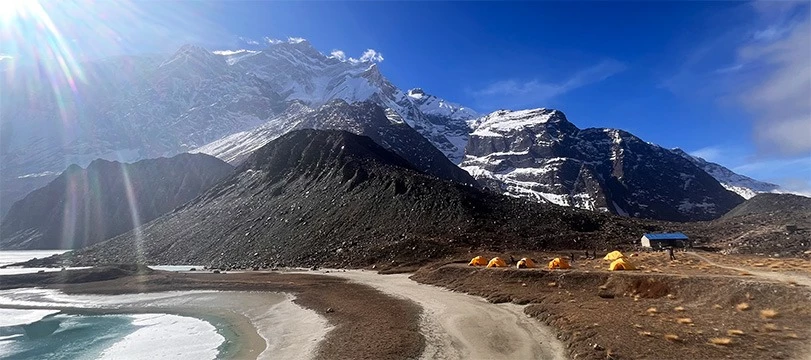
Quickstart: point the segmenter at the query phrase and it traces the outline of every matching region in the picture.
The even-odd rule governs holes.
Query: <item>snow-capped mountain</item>
[[[282,116],[277,116],[256,129],[234,134],[192,151],[212,155],[235,164],[246,158],[257,149],[293,130],[306,129],[322,129],[343,130],[369,137],[377,143],[406,159],[419,170],[436,177],[476,186],[476,182],[470,175],[451,162],[425,138],[409,125],[392,109],[386,109],[371,101],[359,102],[351,104],[338,98],[314,109],[301,105],[293,106]]]
[[[354,59],[338,54],[324,55],[303,39],[271,44],[264,50],[211,51],[188,44],[169,56],[118,57],[81,65],[84,72],[72,80],[41,76],[37,69],[16,69],[15,73],[0,72],[0,80],[16,90],[0,95],[0,215],[30,191],[50,181],[72,163],[85,166],[97,158],[132,162],[144,158],[173,155],[186,151],[206,153],[235,164],[266,143],[290,131],[303,128],[340,129],[366,135],[412,162],[418,169],[442,178],[468,182],[472,179],[452,164],[459,164],[483,184],[507,194],[576,207],[636,216],[678,220],[714,218],[742,199],[723,190],[723,186],[746,197],[774,186],[737,175],[725,168],[651,145],[619,129],[577,129],[557,110],[500,111],[481,117],[473,110],[426,93],[423,89],[400,90],[382,75],[374,56]]]
[[[236,132],[250,129],[260,125],[273,115],[286,109],[287,103],[270,84],[253,74],[241,72],[229,66],[223,57],[211,53],[200,47],[187,45],[168,57],[119,57],[81,65],[83,75],[75,74],[73,79],[62,79],[57,76],[42,76],[36,67],[0,73],[0,81],[16,91],[4,92],[0,100],[0,130],[2,146],[0,150],[0,171],[3,183],[0,206],[3,214],[12,203],[43,183],[33,180],[32,174],[51,174],[40,180],[49,181],[71,164],[85,166],[97,158],[125,161],[171,155],[190,150]]]
[[[451,161],[458,164],[462,159],[467,138],[466,121],[476,118],[479,114],[468,108],[427,94],[421,89],[403,91],[392,84],[380,73],[378,65],[371,60],[356,60],[322,54],[307,41],[298,39],[274,44],[262,51],[235,51],[219,52],[231,66],[241,72],[254,74],[267,82],[280,93],[284,100],[297,100],[311,107],[315,108],[335,99],[341,99],[348,102],[371,101],[397,112],[409,126],[415,129],[446,155]]]
[[[780,185],[759,181],[737,173],[719,164],[707,161],[700,157],[696,157],[689,154],[678,148],[670,150],[675,153],[689,160],[715,178],[725,188],[738,194],[746,199],[750,199],[759,193],[785,193],[780,189]]]
[[[225,51],[211,52],[198,46],[186,45],[170,56],[120,57],[82,64],[82,77],[76,76],[73,82],[55,77],[42,77],[36,67],[0,73],[1,80],[16,91],[4,92],[0,100],[0,170],[3,186],[0,195],[0,216],[15,201],[51,180],[71,163],[85,166],[97,158],[125,161],[161,156],[169,156],[201,147],[226,137],[255,129],[272,120],[297,112],[304,107],[314,109],[337,98],[350,102],[370,101],[391,109],[404,121],[456,163],[461,160],[466,139],[465,122],[477,115],[471,110],[416,90],[409,93],[396,88],[380,73],[376,63],[369,59],[357,60],[324,55],[313,48],[309,42],[296,40],[271,45],[263,51]]]
[[[715,219],[743,201],[741,197],[725,189],[712,177],[692,162],[668,150],[646,142],[627,132],[615,129],[580,129],[567,120],[561,111],[549,109],[533,109],[518,111],[497,111],[471,122],[473,129],[467,146],[465,159],[460,166],[485,186],[513,196],[623,215],[679,221]]]

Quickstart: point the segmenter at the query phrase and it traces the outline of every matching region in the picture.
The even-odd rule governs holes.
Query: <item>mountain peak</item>
[[[200,46],[192,44],[187,44],[182,46],[167,60],[159,66],[164,67],[171,64],[171,68],[183,67],[186,64],[192,65],[197,68],[202,69],[211,70],[223,67],[227,64],[224,58],[215,54]]]
[[[308,40],[301,38],[290,38],[286,41],[271,42],[271,43],[267,50],[271,52],[282,51],[292,52],[293,56],[296,56],[296,52],[300,53],[310,58],[317,59],[321,61],[327,61],[329,58],[316,49]]]
[[[426,95],[423,89],[421,88],[414,88],[409,90],[408,91],[408,96],[409,96],[416,99],[420,99]]]
[[[414,170],[413,166],[409,162],[398,155],[384,148],[368,137],[354,134],[343,130],[325,130],[303,129],[290,132],[271,142],[254,152],[236,172],[243,172],[249,169],[266,171],[271,181],[281,180],[285,176],[311,175],[316,176],[326,172],[341,171],[345,173],[351,169],[354,174],[362,164],[377,166],[394,166]]]
[[[206,49],[198,45],[192,44],[185,44],[180,47],[175,53],[173,57],[184,56],[205,57],[213,54]]]
[[[473,122],[474,131],[473,134],[483,136],[499,136],[499,134],[512,131],[519,131],[526,128],[532,128],[538,126],[545,126],[548,124],[565,124],[577,129],[566,118],[564,113],[555,109],[539,108],[515,111],[503,109],[495,111]]]

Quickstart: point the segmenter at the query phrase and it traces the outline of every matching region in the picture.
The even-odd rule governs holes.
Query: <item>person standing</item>
[[[676,260],[676,256],[675,258],[673,247],[668,247],[669,255],[671,261]]]

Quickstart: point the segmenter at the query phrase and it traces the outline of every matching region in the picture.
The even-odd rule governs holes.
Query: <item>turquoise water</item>
[[[0,327],[0,356],[5,359],[35,359],[50,360],[73,359],[96,359],[100,357],[103,351],[137,329],[133,324],[131,317],[124,315],[80,315],[56,314],[47,316],[40,320],[29,324]]]
[[[118,310],[72,310],[68,313],[62,313],[57,310],[31,309],[0,309],[0,359],[32,360],[37,359],[50,360],[73,359],[141,359],[148,360],[167,359],[192,360],[232,357],[238,345],[236,337],[227,324],[216,319],[201,319],[162,313],[139,313],[135,314],[113,313]]]
[[[159,308],[155,313],[126,314],[122,312],[119,305],[159,302],[176,307],[189,299],[185,298],[173,300],[174,295],[148,294],[121,295],[117,296],[85,295],[68,296],[53,290],[41,289],[17,289],[0,291],[0,359],[36,360],[85,359],[142,359],[146,360],[169,359],[209,359],[227,357],[238,347],[238,342],[228,323],[215,317],[196,318],[161,313]],[[45,250],[41,251],[0,251],[0,266],[64,252],[64,250]],[[3,275],[38,271],[41,269],[0,269],[0,282]],[[32,306],[38,309],[18,309],[17,306]],[[67,307],[74,309],[59,311],[50,309]],[[60,269],[42,269],[46,271],[57,271]],[[103,306],[109,306],[112,310],[104,310]],[[188,270],[188,266],[184,266],[182,270]]]

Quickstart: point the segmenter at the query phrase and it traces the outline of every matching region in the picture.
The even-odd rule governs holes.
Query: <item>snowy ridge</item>
[[[235,133],[189,151],[191,153],[202,153],[214,156],[222,160],[232,164],[237,164],[257,149],[284,134],[297,128],[302,120],[301,116],[309,113],[314,110],[302,104],[294,104],[283,113],[270,119],[265,123],[254,129]]]
[[[279,124],[279,118],[288,118],[295,110],[287,111],[290,106],[316,107],[337,99],[350,102],[371,101],[396,112],[401,120],[413,128],[455,163],[461,161],[468,134],[465,121],[477,115],[472,110],[429,95],[415,98],[391,84],[380,72],[376,62],[383,60],[381,55],[368,50],[360,59],[323,55],[304,39],[292,38],[287,41],[277,41],[264,50],[220,50],[212,52],[198,46],[185,45],[169,56],[120,57],[82,64],[88,78],[74,89],[68,83],[44,83],[35,68],[19,69],[11,79],[2,72],[0,81],[20,91],[4,92],[0,102],[0,133],[11,134],[4,129],[14,128],[14,137],[3,137],[4,150],[0,158],[0,173],[4,186],[1,190],[0,216],[17,200],[49,181],[73,162],[83,167],[96,158],[133,162],[141,159],[172,155],[188,151],[223,154],[224,159],[231,161],[267,142],[267,138],[257,135],[261,131],[278,133],[296,125]],[[85,101],[73,102],[67,112],[61,111],[58,99],[52,94],[79,94]],[[34,108],[30,103],[30,98],[38,99]],[[30,174],[51,174],[37,178]],[[70,131],[61,130],[69,123]]]
[[[476,112],[468,108],[425,93],[422,89],[413,89],[406,92],[393,85],[381,74],[375,61],[380,58],[362,56],[360,60],[319,53],[307,40],[297,39],[295,41],[279,42],[258,53],[231,55],[227,56],[229,64],[243,72],[250,73],[269,83],[288,101],[296,100],[314,108],[336,99],[352,102],[372,101],[384,107],[393,109],[407,124],[415,129],[446,155],[454,163],[461,162],[468,135],[466,122],[478,116]]]
[[[719,164],[707,161],[702,158],[693,156],[676,147],[670,151],[689,160],[709,174],[728,190],[736,193],[746,199],[750,199],[759,193],[791,193],[780,188],[780,186],[775,184],[759,181],[743,175],[738,174]]]
[[[284,115],[276,117],[259,127],[250,131],[237,133],[194,150],[192,152],[200,152],[215,156],[235,164],[246,158],[255,150],[290,131],[302,129],[322,129],[343,130],[369,137],[380,145],[396,153],[408,161],[418,169],[437,177],[472,185],[477,184],[466,172],[452,163],[422,135],[407,124],[397,112],[389,108],[385,108],[371,101],[351,103],[338,99],[314,109],[301,105],[294,107]]]
[[[520,131],[525,128],[544,124],[554,118],[558,111],[556,110],[550,110],[543,108],[523,110],[516,111],[502,110],[494,112],[474,121],[471,126],[475,128],[471,135],[484,136],[501,136],[512,131]]]
[[[500,110],[470,122],[472,129],[461,166],[484,186],[507,195],[592,210],[610,212],[621,215],[679,221],[706,220],[716,218],[741,202],[742,198],[725,190],[715,179],[691,162],[656,145],[645,142],[631,134],[617,129],[579,129],[568,121],[563,113],[557,110],[541,108],[517,111]]]
[[[458,120],[468,121],[475,118],[479,115],[471,109],[458,104],[446,101],[435,96],[427,94],[420,88],[409,89],[407,94],[411,101],[418,106],[419,110],[424,114],[428,115],[443,116]]]

